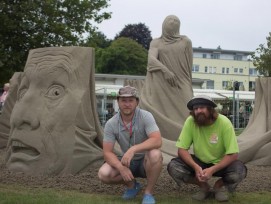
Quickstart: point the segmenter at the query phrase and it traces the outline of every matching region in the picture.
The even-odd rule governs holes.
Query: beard
[[[196,115],[195,114],[194,119],[195,123],[199,126],[206,126],[210,124],[211,120],[210,114],[208,117],[207,115],[203,113],[200,113]]]

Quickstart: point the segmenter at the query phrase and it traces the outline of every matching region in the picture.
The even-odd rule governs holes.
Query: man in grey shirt
[[[144,194],[142,204],[147,204],[155,203],[153,192],[154,186],[160,174],[162,167],[162,155],[160,149],[162,142],[160,131],[151,113],[137,107],[139,102],[137,91],[134,87],[128,86],[119,89],[117,100],[120,111],[109,120],[105,125],[103,143],[103,150],[105,162],[100,169],[98,173],[99,179],[103,182],[109,184],[116,184],[121,183],[127,186],[122,198],[126,200],[134,198],[140,190],[141,186],[135,179],[136,177],[147,178],[147,183]],[[114,147],[116,140],[120,146],[122,153],[122,155],[118,157],[114,152]]]

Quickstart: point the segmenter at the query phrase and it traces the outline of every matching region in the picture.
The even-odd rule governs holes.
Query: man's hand
[[[203,170],[203,177],[206,181],[210,179],[212,177],[213,173],[212,169],[211,168],[207,168]]]
[[[198,181],[202,182],[206,182],[202,168],[199,166],[198,165],[195,169],[195,175]]]
[[[134,156],[135,153],[132,146],[131,148],[127,150],[127,151],[123,156],[121,160],[122,165],[127,166],[125,167],[129,168],[130,164],[131,161]]]
[[[124,166],[119,170],[119,171],[122,177],[125,182],[133,181],[134,179],[134,177],[131,171],[128,167]]]
[[[196,177],[198,180],[198,181],[202,182],[206,182],[212,177],[213,173],[211,168],[207,168],[203,170],[202,169],[201,167],[198,167],[195,169]]]

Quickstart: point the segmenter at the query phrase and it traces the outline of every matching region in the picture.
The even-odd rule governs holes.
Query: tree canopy
[[[149,48],[150,43],[152,39],[151,35],[151,31],[149,29],[146,25],[142,23],[137,23],[139,24],[130,24],[126,25],[120,33],[116,35],[115,39],[119,38],[120,37],[126,37],[130,38],[134,40],[140,44],[146,49],[148,50]]]
[[[147,50],[143,46],[139,44],[135,41],[129,38],[120,37],[112,42],[110,46],[104,49],[97,49],[96,54],[96,72],[101,73],[121,74],[134,75],[146,75],[147,57]]]
[[[264,76],[271,77],[271,32],[269,32],[269,36],[266,37],[267,42],[266,47],[264,44],[260,44],[258,49],[257,47],[256,51],[252,54],[253,63],[256,68],[259,72],[259,74]]]
[[[103,33],[98,31],[99,32],[94,32],[90,34],[86,40],[86,44],[85,42],[84,46],[96,48],[105,48],[109,46],[110,46],[110,45],[112,41],[112,40],[107,39],[107,38]]]
[[[26,1],[22,0],[0,0],[0,19],[1,23],[0,32],[0,63],[1,73],[0,82],[4,83],[9,80],[13,73],[17,71],[23,71],[23,69],[29,50],[41,47],[80,45],[84,39],[84,34],[93,33],[96,29],[93,23],[99,23],[111,17],[111,13],[101,11],[108,7],[107,0],[44,0],[40,1],[36,0],[30,0]]]

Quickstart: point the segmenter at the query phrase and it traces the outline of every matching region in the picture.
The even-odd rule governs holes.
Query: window
[[[211,72],[212,74],[212,67],[210,65],[208,70],[210,74]]]
[[[216,67],[209,66],[209,73],[216,73]]]
[[[234,73],[238,74],[236,73],[238,73],[238,68],[234,68]]]
[[[222,67],[222,74],[225,74],[225,67]]]
[[[206,88],[209,89],[214,89],[214,81],[212,80],[207,81],[207,82],[206,86],[207,84]]]
[[[242,61],[242,55],[235,55],[234,58],[234,60],[241,61]]]
[[[192,70],[192,72],[199,72],[199,65],[193,65]]]
[[[243,74],[243,68],[240,68],[239,70],[239,74]]]
[[[222,81],[222,87],[225,89],[228,87],[229,83],[228,81]]]
[[[211,58],[214,59],[220,59],[220,53],[213,53],[212,55],[211,53]]]
[[[208,71],[208,67],[206,65],[205,67],[205,73],[209,72]]]
[[[249,75],[252,76],[257,76],[258,73],[256,69],[254,68],[249,68]]]
[[[229,74],[229,68],[226,68],[226,73]]]
[[[207,58],[207,54],[203,54],[203,58]]]
[[[249,81],[249,91],[255,91],[255,81]]]

